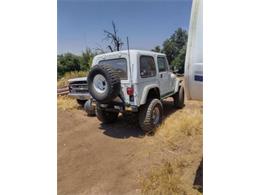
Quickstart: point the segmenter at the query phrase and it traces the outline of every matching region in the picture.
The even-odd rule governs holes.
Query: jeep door
[[[157,88],[158,86],[159,88],[159,82],[157,78],[156,58],[156,56],[152,55],[142,55],[142,54],[138,56],[139,60],[139,70],[138,87],[138,94],[142,94],[142,98],[143,97],[145,96],[146,99],[146,91],[145,93],[143,93],[145,88],[153,85],[153,88],[155,84]],[[140,96],[140,100],[142,99]],[[148,93],[148,90],[147,92]]]
[[[166,96],[174,90],[170,87],[172,85],[171,80],[170,72],[169,70],[169,66],[165,57],[166,56],[157,56],[157,62],[158,72],[159,86],[160,84],[161,97]]]

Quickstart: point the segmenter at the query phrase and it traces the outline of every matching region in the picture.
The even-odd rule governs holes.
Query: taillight
[[[134,88],[132,87],[127,87],[127,94],[130,96],[134,95]]]

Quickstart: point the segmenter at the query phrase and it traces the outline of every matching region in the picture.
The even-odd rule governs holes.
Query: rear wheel
[[[103,109],[98,106],[96,108],[96,115],[99,120],[104,123],[111,123],[115,122],[118,118],[118,114],[120,113],[116,112],[110,112]]]
[[[139,124],[142,130],[146,132],[150,132],[152,131],[161,124],[162,120],[163,111],[163,107],[161,101],[158,99],[154,99],[150,100],[144,105],[140,108],[139,117]]]

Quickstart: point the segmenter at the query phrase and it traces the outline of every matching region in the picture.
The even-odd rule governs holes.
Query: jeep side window
[[[156,69],[154,59],[152,56],[140,56],[140,75],[142,78],[153,77],[156,75]]]
[[[168,65],[167,67],[167,62],[165,58],[166,57],[158,57],[157,60],[159,72],[163,72],[167,71],[168,67],[167,69]]]

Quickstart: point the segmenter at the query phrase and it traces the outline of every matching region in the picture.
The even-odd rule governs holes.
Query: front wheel
[[[139,117],[139,124],[141,128],[144,132],[150,132],[152,131],[161,124],[162,120],[163,112],[163,107],[161,101],[158,99],[154,99],[150,100],[144,105],[140,108]]]
[[[102,109],[98,106],[96,108],[96,115],[99,120],[104,123],[111,123],[115,122],[118,118],[118,114],[120,113],[116,112],[112,112],[106,111]]]
[[[181,87],[180,85],[179,90],[177,93],[173,95],[174,102],[174,106],[175,108],[179,108],[179,109],[184,107],[184,89],[182,85]]]

